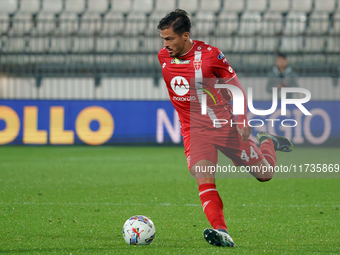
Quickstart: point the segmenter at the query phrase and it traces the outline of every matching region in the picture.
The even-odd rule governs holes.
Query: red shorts
[[[205,130],[192,128],[190,131],[190,136],[184,136],[183,140],[184,140],[185,153],[187,158],[188,170],[200,160],[208,160],[217,163],[218,151],[219,150],[226,156],[232,160],[235,166],[244,166],[256,164],[264,158],[260,150],[250,138],[244,143],[235,126],[231,127],[229,125],[225,125],[220,128],[206,129]]]

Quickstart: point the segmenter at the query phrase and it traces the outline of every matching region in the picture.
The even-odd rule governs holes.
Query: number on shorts
[[[246,152],[244,149],[241,154],[241,157],[239,157],[243,160],[247,160],[245,161],[249,162],[249,157],[248,157]]]
[[[258,159],[258,155],[252,146],[250,146],[250,158],[254,158]],[[241,157],[239,157],[243,160],[247,160],[245,161],[249,162],[249,158],[245,150],[243,150],[241,154]]]
[[[251,154],[250,156],[251,158],[255,158],[258,159],[258,155],[252,146],[250,146],[250,150]]]

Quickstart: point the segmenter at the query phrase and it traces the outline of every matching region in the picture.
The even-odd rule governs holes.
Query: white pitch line
[[[72,202],[66,203],[38,203],[24,202],[20,203],[17,202],[13,203],[0,203],[0,205],[66,205],[87,206],[165,206],[163,207],[169,206],[173,206],[194,207],[201,207],[201,204],[173,204],[169,203],[151,204],[129,203],[70,203]],[[340,205],[318,205],[320,204],[312,205],[297,205],[289,204],[283,205],[271,204],[265,205],[259,204],[246,204],[229,206],[225,204],[226,207],[340,207]]]

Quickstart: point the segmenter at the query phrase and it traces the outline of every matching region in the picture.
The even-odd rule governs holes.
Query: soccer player
[[[273,169],[276,163],[276,150],[290,152],[293,146],[291,142],[284,137],[274,136],[261,131],[257,136],[260,146],[260,150],[249,137],[251,133],[251,128],[248,124],[247,117],[247,100],[244,100],[244,113],[235,117],[230,102],[232,96],[228,89],[214,89],[216,83],[233,85],[242,91],[245,99],[245,94],[234,71],[230,66],[222,52],[216,47],[208,45],[201,41],[192,40],[190,36],[191,22],[188,14],[184,10],[176,9],[161,19],[157,27],[161,37],[164,41],[164,46],[159,52],[158,56],[162,70],[163,77],[165,81],[171,101],[178,113],[181,124],[181,129],[189,171],[196,178],[199,190],[199,195],[204,212],[213,229],[204,229],[204,236],[208,243],[218,246],[235,246],[234,240],[228,234],[223,212],[223,204],[215,185],[215,176],[213,171],[197,171],[197,169],[210,169],[217,165],[217,149],[233,161],[236,166],[253,166],[255,170],[250,173],[261,182],[269,181],[273,175]],[[202,114],[203,94],[209,96],[206,97],[207,105],[206,110],[207,114]],[[221,125],[217,120],[226,120],[233,125]],[[261,171],[271,167],[271,171]]]

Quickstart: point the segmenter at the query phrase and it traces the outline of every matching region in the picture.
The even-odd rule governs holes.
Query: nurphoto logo
[[[290,104],[294,105],[305,115],[313,115],[302,105],[307,102],[311,99],[311,95],[310,91],[304,88],[290,87],[286,87],[281,89],[281,115],[286,117],[287,113],[287,105]],[[244,95],[241,89],[231,84],[215,84],[215,89],[228,89],[232,93],[233,97],[233,115],[244,115],[244,104],[245,102]],[[261,116],[265,116],[269,115],[273,113],[277,110],[278,102],[278,97],[277,88],[273,88],[272,93],[272,105],[270,109],[265,110],[255,109],[253,102],[253,90],[250,86],[248,89],[248,99],[247,101],[250,112],[256,115]],[[229,121],[225,119],[214,119],[213,121],[214,127],[228,124],[228,122],[231,126],[235,124],[241,124],[246,125],[245,121],[240,123]],[[201,100],[201,114],[206,116],[207,112],[207,95],[202,93]],[[283,127],[294,127],[298,125],[297,121],[293,119],[286,119],[280,122]],[[248,121],[247,125],[254,127],[260,127],[264,125],[264,121],[260,119],[253,119]],[[290,93],[299,93],[304,95],[306,97],[291,99],[286,96]],[[271,122],[273,127],[276,121],[281,121],[278,119],[266,119],[266,121]],[[256,125],[254,125],[254,122],[260,122]]]

